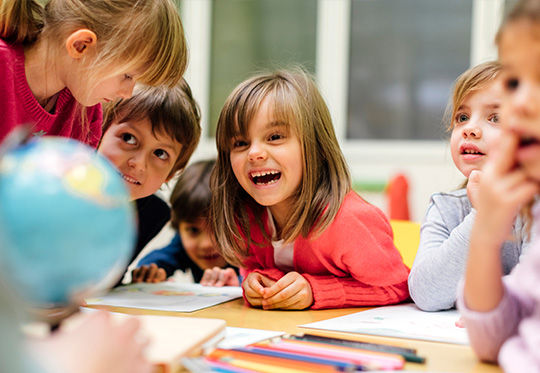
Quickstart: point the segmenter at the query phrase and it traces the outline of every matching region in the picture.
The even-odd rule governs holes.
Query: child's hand
[[[239,286],[239,282],[238,277],[234,269],[230,268],[223,269],[217,266],[210,269],[206,269],[200,282],[201,285],[206,286],[213,286],[217,287],[226,286]]]
[[[104,312],[99,312],[84,319],[74,328],[67,330],[61,329],[48,338],[31,341],[31,346],[38,356],[38,360],[42,360],[51,364],[50,371],[58,371],[88,373],[104,372],[127,373],[149,373],[153,371],[150,363],[145,360],[143,353],[149,342],[145,336],[141,335],[139,321],[134,318],[120,323],[112,321],[110,315]]]
[[[467,195],[470,202],[473,208],[476,208],[476,202],[478,197],[479,189],[479,185],[482,172],[478,170],[474,170],[470,173],[467,185]]]
[[[250,304],[255,307],[262,307],[263,295],[262,295],[265,288],[269,287],[275,284],[277,282],[255,272],[251,272],[245,279],[242,283],[242,287],[244,291],[244,295]]]
[[[492,153],[493,157],[489,158],[484,166],[475,203],[477,211],[477,233],[487,239],[487,242],[492,242],[494,246],[502,244],[507,238],[513,222],[521,207],[531,200],[539,191],[537,183],[530,181],[522,168],[516,168],[515,154],[518,144],[518,138],[514,135],[506,133],[500,139],[499,143]]]
[[[167,277],[165,270],[162,268],[157,267],[157,266],[154,262],[148,266],[144,265],[133,270],[132,273],[132,283],[137,283],[141,282],[154,283],[165,281]]]
[[[311,306],[313,302],[312,288],[306,278],[297,272],[289,272],[272,286],[268,288],[263,289],[263,296],[262,305],[264,309],[280,309],[299,310],[307,308]]]

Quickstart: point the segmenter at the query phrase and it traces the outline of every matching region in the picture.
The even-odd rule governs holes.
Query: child
[[[335,135],[329,111],[312,79],[304,72],[279,71],[273,74],[256,76],[240,84],[228,98],[219,118],[216,135],[218,158],[211,180],[213,193],[212,213],[217,243],[227,261],[245,266],[247,276],[242,284],[245,299],[253,306],[268,309],[318,309],[393,304],[408,298],[407,279],[408,271],[393,243],[392,231],[387,219],[380,210],[364,201],[352,190],[349,172]]]
[[[34,126],[34,136],[53,135],[70,137],[81,141],[95,148],[101,136],[102,114],[100,103],[130,97],[136,81],[150,85],[175,85],[182,76],[187,66],[187,50],[180,17],[172,0],[140,0],[136,1],[116,0],[53,0],[49,1],[27,0],[3,0],[0,5],[0,110],[2,117],[0,124],[0,142],[15,126],[28,123]]]
[[[189,269],[195,282],[211,286],[239,286],[239,281],[234,268],[221,269],[227,266],[226,262],[216,249],[208,219],[209,208],[212,196],[209,183],[211,171],[215,164],[214,160],[196,162],[187,167],[178,180],[172,192],[170,199],[172,207],[171,225],[177,231],[169,246],[153,251],[140,260],[136,269],[132,273],[132,282],[160,282],[173,275],[176,270],[180,269],[185,272]]]
[[[458,282],[464,274],[468,253],[470,233],[476,216],[475,206],[477,193],[477,184],[475,179],[494,148],[496,140],[500,137],[499,118],[500,105],[502,98],[502,89],[499,78],[501,68],[498,62],[486,62],[466,71],[457,79],[448,111],[451,115],[450,129],[451,129],[450,149],[454,163],[464,176],[470,179],[466,187],[450,193],[435,193],[432,197],[421,230],[420,245],[409,278],[409,289],[411,297],[419,308],[426,311],[435,311],[449,309],[455,306]],[[503,273],[507,275],[518,262],[528,246],[527,236],[522,219],[518,218],[514,223],[512,238],[504,243],[501,253],[502,257]]]
[[[199,108],[186,81],[182,79],[177,85],[171,88],[164,86],[153,87],[137,85],[131,98],[106,106],[102,138],[97,149],[114,164],[126,182],[132,200],[136,200],[139,220],[138,240],[130,262],[134,259],[149,241],[159,232],[169,219],[170,215],[169,208],[165,202],[152,194],[184,168],[197,146],[201,133]]]
[[[512,229],[512,224],[521,207],[531,203],[540,191],[540,82],[540,33],[540,0],[524,0],[517,4],[500,30],[497,39],[504,92],[501,110],[501,127],[503,132],[498,146],[484,168],[480,179],[476,202],[477,216],[471,233],[469,257],[465,274],[464,288],[458,303],[467,327],[471,345],[480,359],[490,361],[498,360],[503,370],[509,372],[540,372],[540,350],[538,346],[540,316],[538,312],[540,303],[540,250],[538,238],[538,224],[533,225],[531,249],[524,259],[511,274],[503,279],[500,249]],[[540,220],[540,210],[537,204],[533,209],[533,219]]]

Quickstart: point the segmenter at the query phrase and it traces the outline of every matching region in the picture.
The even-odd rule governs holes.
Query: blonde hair
[[[457,113],[463,102],[471,93],[476,92],[483,89],[487,86],[495,81],[499,75],[502,67],[498,61],[489,61],[475,66],[462,73],[456,80],[453,87],[453,93],[451,98],[448,103],[444,117],[447,124],[447,130],[451,131],[454,127]]]
[[[177,85],[171,88],[164,86],[153,87],[137,84],[132,97],[106,106],[104,112],[103,135],[113,123],[121,123],[148,119],[151,123],[153,133],[165,134],[183,146],[168,177],[172,177],[179,171],[184,169],[198,144],[201,134],[199,106],[193,97],[190,87],[185,80],[181,79]]]
[[[26,0],[2,0],[0,7],[0,37],[8,41],[30,46],[39,41],[44,41],[49,47],[49,52],[53,57],[57,56],[69,35],[82,28],[88,29],[95,33],[97,38],[96,54],[85,61],[87,70],[81,80],[88,90],[103,79],[127,72],[140,69],[143,73],[137,78],[140,83],[154,86],[163,84],[174,86],[181,78],[187,67],[188,55],[184,32],[178,11],[172,0],[52,0],[48,1]],[[85,126],[85,107],[80,110]]]
[[[302,162],[303,175],[301,184],[296,193],[294,205],[282,232],[283,238],[286,243],[294,241],[299,236],[306,237],[310,234],[319,234],[329,226],[335,217],[347,193],[352,189],[350,176],[346,162],[337,141],[329,111],[312,78],[301,68],[288,71],[284,70],[258,75],[243,82],[230,94],[222,110],[217,124],[216,137],[218,156],[211,180],[213,194],[212,207],[212,221],[217,242],[224,256],[230,263],[241,264],[241,257],[247,257],[248,245],[253,243],[250,233],[250,225],[256,223],[260,228],[264,226],[262,219],[264,208],[245,192],[234,175],[230,161],[232,142],[238,132],[243,136],[247,135],[250,123],[264,99],[269,98],[275,121],[282,123],[297,134],[300,140],[303,157]],[[249,211],[254,215],[255,222],[250,222]],[[269,239],[265,231],[265,239]]]

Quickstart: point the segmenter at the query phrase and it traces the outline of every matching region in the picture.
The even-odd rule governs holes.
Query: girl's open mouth
[[[251,180],[257,185],[260,186],[268,185],[274,183],[275,183],[279,180],[281,176],[281,172],[277,171],[263,171],[261,172],[254,172],[250,173]]]

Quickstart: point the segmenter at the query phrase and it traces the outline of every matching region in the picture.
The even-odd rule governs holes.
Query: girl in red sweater
[[[329,111],[312,78],[300,69],[256,76],[240,84],[228,98],[219,118],[216,135],[218,158],[212,177],[213,194],[212,211],[217,243],[227,260],[244,268],[245,279],[242,284],[245,299],[253,306],[268,309],[314,309],[382,305],[397,303],[408,298],[407,279],[408,271],[393,243],[393,234],[388,220],[379,209],[367,203],[352,190],[349,171],[335,135]]]

